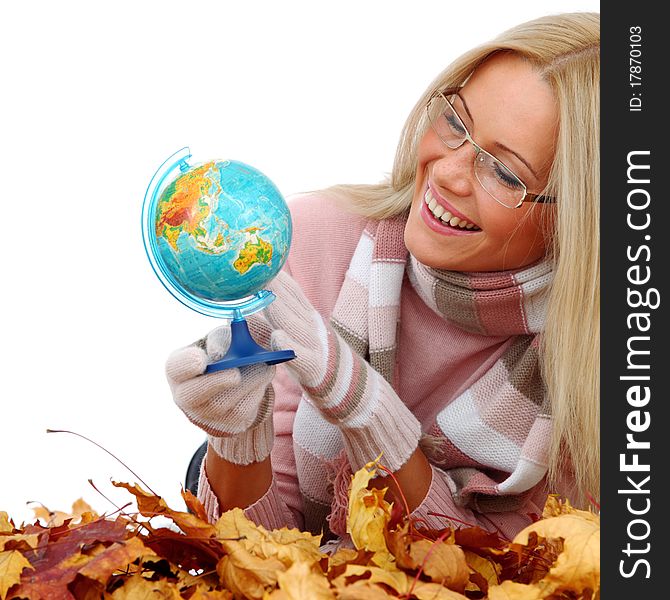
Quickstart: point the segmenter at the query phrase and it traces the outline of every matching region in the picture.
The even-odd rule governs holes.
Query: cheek
[[[427,165],[431,162],[439,158],[444,153],[444,145],[430,127],[422,136],[417,149],[417,174],[420,174],[424,172]]]

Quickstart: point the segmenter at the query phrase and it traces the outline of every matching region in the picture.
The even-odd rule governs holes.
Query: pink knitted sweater
[[[467,388],[494,364],[515,338],[489,336],[467,332],[436,314],[419,296],[406,276],[402,284],[400,326],[398,350],[398,394],[420,422],[424,432],[430,432],[440,411],[463,389]],[[306,520],[311,521],[310,528],[314,530],[314,519],[305,519],[308,512],[313,518],[315,505],[324,506],[323,490],[316,489],[331,470],[330,462],[337,454],[339,448],[329,446],[333,435],[326,431],[302,431],[294,436],[294,419],[303,392],[281,364],[273,382],[276,396],[274,415],[275,439],[272,452],[273,482],[263,497],[244,510],[251,520],[268,528],[291,527],[305,528]],[[292,198],[289,203],[294,226],[293,241],[286,267],[313,305],[326,320],[331,315],[352,256],[367,219],[346,212],[331,199],[323,195],[308,194]],[[429,514],[438,513],[491,530],[497,529],[510,538],[541,512],[547,493],[543,480],[532,491],[521,511],[481,514],[457,505],[452,498],[454,485],[447,473],[432,464],[432,481],[428,493],[412,515],[423,519],[432,527],[441,528],[450,524],[444,518]],[[204,467],[200,476],[199,495],[213,521],[219,516],[218,502],[210,487]],[[298,465],[311,465],[312,473],[298,473]],[[492,428],[499,432],[506,424],[496,423]]]

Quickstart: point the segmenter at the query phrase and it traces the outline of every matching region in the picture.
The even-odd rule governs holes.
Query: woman
[[[393,473],[414,516],[437,528],[447,526],[443,515],[512,536],[540,512],[548,491],[565,494],[578,506],[599,495],[599,221],[599,15],[575,13],[541,18],[521,25],[462,56],[437,77],[417,103],[404,128],[390,181],[370,186],[340,186],[291,201],[295,239],[284,271],[270,284],[278,299],[250,323],[259,343],[296,350],[297,358],[278,368],[261,365],[203,375],[207,363],[222,356],[228,346],[229,330],[219,327],[198,343],[171,354],[166,373],[177,405],[210,436],[198,490],[212,519],[225,510],[239,505],[251,519],[268,527],[294,526],[343,536],[347,475],[378,456]],[[400,493],[388,477],[377,477],[372,485],[389,487],[396,500]]]

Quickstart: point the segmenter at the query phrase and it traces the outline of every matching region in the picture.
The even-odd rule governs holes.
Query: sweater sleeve
[[[263,496],[244,510],[246,516],[257,525],[261,525],[269,530],[278,529],[284,527],[298,527],[296,520],[282,499],[279,492],[277,478],[273,476],[271,485]],[[221,513],[217,498],[211,488],[206,474],[205,463],[203,458],[200,474],[198,492],[198,496],[204,506],[209,521],[213,523],[220,517]]]
[[[457,486],[448,473],[431,464],[432,480],[428,493],[422,502],[412,513],[411,517],[421,520],[428,528],[441,529],[445,527],[478,526],[486,530],[499,533],[503,538],[512,540],[519,531],[534,521],[542,512],[542,507],[535,503],[536,497],[530,498],[522,510],[518,511],[489,513],[485,514],[476,512],[464,507],[457,506],[453,498]],[[546,493],[538,495],[546,497]]]
[[[283,369],[278,368],[273,384],[276,397],[273,417],[274,421],[275,436],[271,456],[273,472],[272,483],[264,495],[251,505],[244,509],[246,516],[255,523],[270,529],[286,527],[293,528],[302,528],[304,524],[302,514],[302,503],[299,491],[292,439],[293,422],[297,405],[301,396],[301,391]],[[198,487],[198,497],[203,504],[210,522],[215,522],[221,514],[217,497],[211,488],[203,459],[201,466]]]

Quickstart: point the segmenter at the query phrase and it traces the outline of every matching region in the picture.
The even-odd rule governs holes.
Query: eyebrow
[[[515,156],[528,168],[535,178],[539,180],[539,178],[536,172],[532,167],[529,162],[524,159],[523,157],[513,150],[501,143],[496,141],[494,145],[498,148],[511,154]],[[470,121],[474,123],[474,120],[466,102],[462,95],[457,91],[454,93],[460,98],[467,113],[469,117]]]

